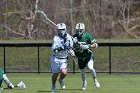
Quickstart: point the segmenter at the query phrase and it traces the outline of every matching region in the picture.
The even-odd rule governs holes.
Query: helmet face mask
[[[76,24],[76,34],[79,36],[77,37],[81,37],[83,34],[85,29],[85,25],[83,23],[80,23]]]
[[[82,36],[84,31],[82,30],[84,29],[76,29],[76,33],[80,38]]]
[[[61,38],[65,38],[67,35],[66,29],[66,25],[64,23],[61,23],[57,24],[57,30],[58,34]]]
[[[67,32],[64,30],[60,30],[59,28],[58,33],[58,35],[63,38],[65,38],[67,36]]]

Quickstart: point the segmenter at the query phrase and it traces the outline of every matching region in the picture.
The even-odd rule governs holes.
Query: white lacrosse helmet
[[[77,24],[76,25],[76,32],[79,37],[81,37],[82,36],[85,29],[85,27],[84,23],[79,23]]]
[[[63,23],[58,23],[57,26],[58,35],[63,38],[65,38],[67,35],[66,29],[66,25]]]

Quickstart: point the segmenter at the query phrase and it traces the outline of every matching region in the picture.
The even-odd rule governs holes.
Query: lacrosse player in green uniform
[[[2,87],[2,85],[3,82],[8,85],[6,86],[11,89],[15,88],[14,87],[14,86],[10,81],[2,69],[0,67],[0,87]]]
[[[74,50],[75,54],[78,59],[78,66],[81,72],[82,82],[83,80],[82,89],[82,90],[86,90],[87,81],[86,80],[86,75],[85,71],[86,65],[88,65],[88,69],[89,69],[92,75],[94,82],[94,83],[96,87],[100,87],[100,85],[96,77],[96,72],[94,68],[93,69],[94,65],[94,59],[93,54],[91,48],[97,48],[98,46],[98,45],[94,37],[89,33],[84,33],[85,29],[85,25],[83,23],[80,23],[76,24],[76,33],[73,37],[75,38],[73,38],[74,44]]]

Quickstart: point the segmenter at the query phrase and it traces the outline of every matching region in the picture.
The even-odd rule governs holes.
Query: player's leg
[[[60,75],[59,82],[62,89],[66,89],[64,88],[66,87],[64,83],[64,78],[65,78],[67,74],[67,70],[66,69],[62,69],[62,71]]]
[[[55,57],[53,56],[51,56],[51,65],[52,77],[52,81],[51,79],[52,83],[51,91],[54,92],[56,91],[56,83],[59,71],[59,65],[57,61],[59,60],[55,59]]]
[[[81,59],[78,59],[78,66],[80,70],[82,79],[83,82],[87,81],[86,80],[86,76],[85,69],[87,62],[86,64],[85,60]]]
[[[58,75],[58,73],[53,73],[52,76],[52,86],[51,91],[54,92],[56,91],[56,83]]]
[[[82,85],[82,90],[86,90],[87,81],[86,80],[86,74],[85,69],[87,62],[86,64],[85,60],[81,59],[78,59],[78,66],[80,70],[82,81],[83,82]]]
[[[66,68],[62,68],[64,69],[61,69],[60,79],[62,79],[62,80],[66,77],[67,73],[67,69]]]
[[[68,67],[67,69],[68,65],[67,61],[60,64],[61,65],[60,68],[61,69],[60,72],[61,70],[60,79],[64,79],[65,78],[67,74],[67,71]]]
[[[3,80],[7,85],[8,88],[13,89],[14,87],[14,86],[10,81],[8,77],[7,78],[6,74],[3,74]]]
[[[91,58],[88,63],[88,68],[90,71],[94,79],[96,76],[96,72],[93,66],[94,66],[94,62],[92,58]]]
[[[82,81],[83,82],[82,85],[82,90],[86,90],[87,81],[86,80],[86,76],[85,69],[80,69],[81,73]]]
[[[90,71],[94,80],[94,83],[96,87],[100,87],[100,85],[96,77],[96,72],[94,68],[94,62],[92,57],[88,63],[88,68]]]
[[[61,71],[60,77],[59,80],[60,85],[62,89],[66,89],[65,88],[64,80],[67,75],[67,71],[68,67],[67,69],[68,65],[67,59],[62,59],[61,62],[62,62],[60,67]]]
[[[81,73],[82,81],[85,82],[86,80],[86,76],[85,69],[80,69]]]
[[[55,86],[58,75],[58,73],[53,73],[52,76],[52,86]]]

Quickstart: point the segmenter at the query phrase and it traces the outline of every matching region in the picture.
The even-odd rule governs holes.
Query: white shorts
[[[61,72],[61,69],[66,68],[67,70],[68,66],[68,62],[67,58],[65,59],[61,59],[54,57],[56,56],[51,56],[51,69],[52,73],[57,73]]]

